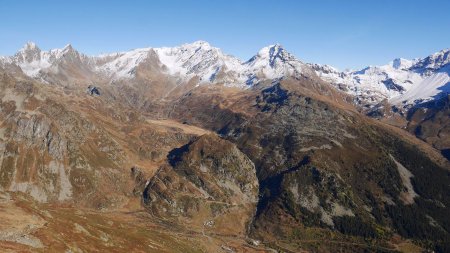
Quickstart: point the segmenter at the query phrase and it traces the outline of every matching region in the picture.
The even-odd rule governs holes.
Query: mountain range
[[[68,46],[43,52],[35,43],[28,43],[14,55],[0,57],[0,218],[0,249],[10,252],[373,252],[448,252],[450,243],[450,185],[450,111],[449,100],[450,50],[444,50],[424,58],[411,60],[397,59],[383,66],[341,72],[330,66],[303,62],[277,44],[265,47],[246,62],[227,54],[203,41],[174,47],[145,48],[90,57]]]
[[[298,77],[302,75],[312,75],[313,71],[320,77],[339,89],[353,96],[358,104],[371,107],[375,106],[384,100],[402,109],[407,109],[417,104],[432,100],[444,96],[449,92],[450,50],[446,49],[421,59],[410,60],[398,58],[382,66],[370,66],[360,70],[341,72],[331,66],[309,63],[304,63],[288,52],[279,44],[272,45],[262,48],[257,54],[247,61],[243,62],[237,58],[226,54],[217,48],[204,41],[197,41],[193,43],[171,48],[143,48],[124,52],[107,54],[96,56],[88,56],[78,52],[69,44],[62,49],[55,49],[48,51],[42,51],[36,44],[29,42],[12,57],[2,57],[0,61],[3,65],[12,64],[19,66],[26,75],[46,82],[48,78],[61,72],[66,64],[78,64],[77,68],[85,71],[80,73],[79,77],[89,82],[90,76],[96,75],[111,83],[118,80],[130,79],[136,76],[137,69],[146,62],[151,61],[160,72],[181,82],[185,82],[194,77],[199,78],[199,85],[212,84],[220,84],[233,87],[248,88],[265,79],[279,79],[289,76]]]

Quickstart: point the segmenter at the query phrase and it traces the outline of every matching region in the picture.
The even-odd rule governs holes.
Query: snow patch
[[[147,48],[136,49],[126,52],[107,54],[96,56],[86,56],[77,52],[70,44],[61,49],[55,49],[48,51],[42,51],[33,43],[28,43],[14,56],[0,58],[1,64],[17,64],[25,74],[33,78],[40,79],[44,78],[46,72],[58,72],[58,63],[63,62],[64,55],[72,54],[79,58],[84,66],[99,74],[113,80],[135,78],[137,67],[146,60],[149,59],[149,55],[154,52],[157,58],[151,60],[159,61],[161,67],[168,75],[176,77],[183,81],[187,81],[194,77],[199,77],[199,85],[216,84],[221,84],[228,87],[235,87],[246,88],[256,84],[262,79],[277,79],[289,76],[298,76],[310,68],[287,52],[278,44],[269,46],[262,49],[248,61],[244,63],[237,58],[223,53],[220,49],[214,47],[204,41],[199,41],[175,47]]]
[[[394,60],[383,66],[370,66],[357,71],[345,71],[341,72],[327,65],[309,64],[310,67],[313,68],[317,75],[326,81],[331,83],[337,88],[356,97],[356,103],[361,103],[365,105],[374,106],[380,103],[385,99],[392,104],[402,107],[406,109],[412,105],[435,99],[437,95],[441,93],[446,94],[450,91],[449,84],[450,62],[450,50],[443,50],[425,58],[409,60],[400,58]]]

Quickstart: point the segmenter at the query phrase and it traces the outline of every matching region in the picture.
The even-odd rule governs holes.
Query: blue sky
[[[69,42],[80,51],[90,55],[108,52],[122,51],[142,47],[173,46],[204,39],[227,53],[246,60],[252,56],[262,47],[279,42],[289,51],[305,62],[326,63],[342,69],[384,64],[396,57],[410,58],[423,57],[450,46],[450,1],[446,0],[409,1],[403,0],[325,0],[309,1],[293,0],[255,1],[249,0],[147,1],[38,1],[0,0],[0,55],[12,55],[28,41],[35,41],[41,49],[60,48]]]

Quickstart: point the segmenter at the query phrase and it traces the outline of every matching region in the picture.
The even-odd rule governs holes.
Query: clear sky
[[[127,50],[142,47],[174,46],[198,40],[204,40],[221,49],[225,52],[246,60],[252,56],[261,48],[270,44],[279,43],[300,59],[306,62],[329,64],[342,69],[384,64],[397,57],[410,58],[423,57],[440,50],[450,47],[450,0],[311,0],[307,1],[295,0],[275,0],[271,1],[259,0],[207,0],[111,1],[52,1],[0,0],[0,55],[12,55],[28,41],[34,41],[42,49],[60,48],[69,43],[82,52],[90,55]]]

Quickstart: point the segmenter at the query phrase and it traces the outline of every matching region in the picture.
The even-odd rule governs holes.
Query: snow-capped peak
[[[275,44],[269,45],[265,47],[262,48],[257,54],[257,56],[265,58],[268,58],[275,55],[279,52],[284,50],[281,44],[277,43]]]
[[[395,69],[407,69],[411,67],[415,62],[414,60],[409,60],[401,58],[396,58],[388,65],[390,65]]]
[[[200,47],[209,48],[213,47],[207,42],[202,40],[197,40],[199,41],[196,41],[192,43],[187,43],[182,45],[181,47],[187,48],[188,47],[193,47],[198,48]]]
[[[268,50],[269,64],[270,66],[274,67],[278,60],[284,62],[291,60],[296,60],[295,57],[290,54],[286,51],[284,49],[280,44],[277,44],[264,48],[264,51]]]
[[[437,95],[446,91],[443,87],[449,82],[450,66],[450,50],[446,49],[422,59],[417,59],[409,60],[401,58],[396,59],[383,66],[371,66],[358,71],[344,72],[336,72],[326,67],[319,65],[311,65],[319,76],[333,84],[338,88],[347,92],[355,96],[357,102],[366,105],[373,106],[386,99],[393,104],[407,108],[412,105],[432,99]]]
[[[417,63],[412,66],[411,69],[417,72],[422,72],[426,74],[427,74],[431,71],[434,71],[445,66],[450,63],[450,49],[444,49],[425,58],[418,60]]]
[[[147,48],[134,49],[130,51],[89,57],[79,53],[68,43],[64,48],[47,51],[40,50],[35,43],[29,42],[12,57],[0,57],[0,65],[16,64],[30,77],[43,79],[50,74],[58,72],[63,65],[66,73],[68,69],[80,67],[79,71],[84,71],[102,76],[107,80],[128,79],[136,76],[137,71],[146,71],[147,65],[141,65],[147,61],[152,71],[158,71],[162,74],[172,77],[178,82],[182,83],[194,78],[198,78],[198,85],[215,83],[229,86],[248,87],[266,79],[276,79],[291,77],[309,76],[314,72],[325,80],[333,84],[339,89],[355,96],[356,101],[364,105],[375,105],[386,99],[394,104],[408,105],[430,99],[443,92],[448,92],[446,84],[450,82],[450,49],[443,50],[422,59],[409,60],[401,58],[397,58],[385,65],[379,66],[372,66],[356,71],[340,71],[328,65],[310,64],[305,64],[287,51],[279,44],[270,45],[259,50],[257,54],[247,61],[243,62],[237,58],[227,54],[205,41],[201,40],[175,47]]]
[[[77,58],[85,56],[81,54],[76,50],[75,50],[71,44],[67,44],[64,48],[56,50],[51,50],[50,53],[52,53],[56,54],[56,58],[60,58],[66,55],[70,55],[75,57]]]
[[[297,76],[309,68],[289,53],[279,44],[271,45],[263,48],[253,57],[244,63],[239,59],[233,56],[225,54],[218,48],[212,46],[206,41],[201,40],[175,47],[147,48],[135,49],[130,51],[89,57],[79,53],[68,43],[63,49],[55,49],[48,51],[42,51],[33,43],[27,43],[14,57],[2,58],[2,62],[14,63],[20,66],[25,73],[33,78],[42,77],[41,72],[58,71],[59,64],[82,64],[91,71],[102,75],[112,80],[132,78],[136,75],[137,67],[145,61],[149,60],[160,65],[161,71],[166,74],[174,77],[181,81],[186,81],[194,77],[199,77],[199,83],[219,83],[230,86],[248,87],[264,79],[277,79],[289,76]]]
[[[308,69],[305,64],[300,61],[295,57],[284,49],[280,44],[275,44],[262,48],[256,55],[246,62],[244,64],[250,71],[263,78],[267,78],[272,79],[281,78],[287,76],[297,76],[306,69]]]
[[[70,43],[68,44],[66,44],[62,50],[64,52],[73,51],[74,49]]]
[[[26,51],[39,49],[35,43],[30,41],[31,42],[28,42],[24,45],[20,51]]]
[[[53,49],[49,51],[42,51],[36,44],[32,42],[28,42],[13,56],[4,58],[2,61],[15,64],[19,66],[25,74],[31,77],[36,78],[40,75],[41,71],[50,68],[53,64],[59,60],[64,56],[70,54],[75,57],[70,59],[77,59],[82,57],[69,43],[64,48],[60,49]]]
[[[251,64],[256,61],[261,62],[268,64],[272,67],[274,67],[277,61],[281,61],[284,62],[290,59],[296,59],[286,51],[284,49],[280,44],[273,44],[275,45],[270,45],[263,48],[253,57],[248,61],[245,63],[250,64]]]
[[[199,77],[200,83],[222,83],[226,85],[245,86],[245,70],[240,60],[232,56],[225,54],[218,48],[212,46],[208,43],[204,41],[198,41],[188,44],[184,44],[178,47],[174,47],[170,48],[166,47],[154,49],[158,56],[163,68],[165,68],[169,74],[180,77],[184,79],[189,79],[195,76]]]
[[[28,42],[15,54],[15,58],[20,62],[30,62],[41,59],[40,58],[40,55],[41,51],[36,45],[36,44],[32,42]]]

